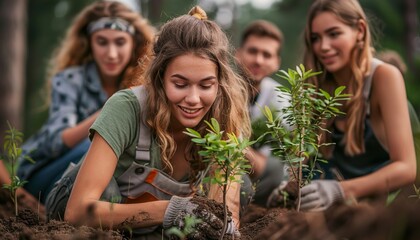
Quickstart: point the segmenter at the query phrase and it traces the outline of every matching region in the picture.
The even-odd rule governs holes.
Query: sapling
[[[186,215],[184,219],[184,224],[182,229],[178,229],[177,227],[173,227],[167,230],[166,229],[166,234],[170,236],[170,235],[174,235],[180,239],[183,240],[187,239],[187,236],[195,231],[196,231],[196,225],[202,222],[202,220],[194,216],[188,215]]]
[[[208,169],[212,169],[212,175],[203,179],[203,183],[217,184],[222,188],[224,216],[224,226],[222,232],[221,240],[223,238],[227,228],[228,216],[226,202],[226,196],[229,183],[234,182],[242,183],[242,181],[240,177],[248,171],[251,167],[245,157],[245,149],[254,143],[246,139],[239,138],[233,133],[225,133],[221,130],[218,121],[212,117],[211,122],[205,121],[208,126],[208,133],[204,136],[192,129],[188,128],[185,134],[192,137],[192,141],[202,148],[201,149],[198,154],[203,157],[203,161],[207,163]]]
[[[16,170],[17,160],[22,154],[22,150],[20,147],[23,141],[23,133],[12,127],[8,121],[7,123],[9,128],[6,132],[4,139],[4,154],[3,158],[9,162],[11,167],[11,184],[3,184],[3,188],[9,189],[11,200],[13,201],[15,208],[15,216],[18,216],[18,205],[17,196],[16,192],[18,188],[23,186],[27,181],[23,181],[15,174]],[[35,161],[28,156],[23,158],[33,163]]]
[[[276,90],[282,92],[290,103],[290,105],[281,110],[281,114],[276,115],[266,106],[262,109],[267,121],[268,133],[274,138],[273,154],[288,163],[291,174],[298,184],[298,194],[297,209],[299,212],[300,206],[300,189],[311,181],[315,174],[321,173],[315,166],[317,161],[325,162],[326,160],[320,158],[318,150],[320,147],[329,145],[329,143],[321,143],[321,134],[328,131],[325,127],[325,123],[328,119],[344,113],[339,110],[342,101],[348,100],[350,95],[343,93],[345,87],[343,86],[336,88],[333,96],[321,89],[317,89],[314,85],[307,82],[308,79],[321,73],[320,72],[306,71],[302,64],[296,67],[296,70],[288,69],[288,71],[280,70],[278,76],[288,81],[291,87],[279,86]],[[289,128],[284,127],[285,122]],[[305,171],[305,177],[302,175]]]

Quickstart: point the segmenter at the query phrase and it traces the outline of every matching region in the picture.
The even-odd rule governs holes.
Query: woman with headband
[[[89,148],[88,130],[97,117],[106,100],[118,90],[139,84],[138,79],[134,77],[138,64],[146,65],[154,36],[154,30],[144,18],[121,3],[109,1],[98,1],[86,7],[74,20],[61,44],[55,52],[51,60],[50,81],[47,86],[51,89],[51,101],[48,120],[38,132],[23,144],[23,156],[29,156],[35,160],[35,165],[22,158],[18,170],[18,176],[23,180],[29,181],[23,187],[43,203],[47,195],[51,190],[54,184],[62,175],[70,163],[77,163]]]

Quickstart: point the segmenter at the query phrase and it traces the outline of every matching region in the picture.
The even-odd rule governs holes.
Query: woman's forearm
[[[368,175],[361,177],[341,182],[342,187],[346,198],[351,198],[353,197],[358,198],[362,197],[371,196],[388,193],[408,184],[414,182],[416,175],[416,168],[407,164],[403,162],[392,162],[392,163]]]
[[[63,142],[67,147],[72,148],[83,140],[87,137],[89,133],[89,129],[92,125],[96,119],[100,112],[100,110],[99,110],[93,114],[89,117],[84,120],[77,125],[73,127],[65,129],[62,133],[62,138]]]
[[[0,187],[2,187],[4,183],[5,184],[10,184],[11,182],[10,176],[8,171],[7,171],[6,167],[3,162],[4,161],[0,160]]]
[[[85,203],[80,206],[67,208],[65,214],[65,220],[76,225],[86,225],[94,227],[101,227],[117,229],[121,229],[128,226],[132,228],[142,228],[161,225],[163,221],[165,211],[169,202],[170,201],[156,201],[144,203],[130,204],[122,204],[91,200]]]
[[[264,172],[267,162],[267,157],[262,154],[254,149],[250,147],[249,146],[246,150],[245,156],[248,160],[252,168],[249,174],[252,180],[258,179],[259,176]]]

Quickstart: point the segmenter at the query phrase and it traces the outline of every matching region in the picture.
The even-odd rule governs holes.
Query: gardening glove
[[[223,220],[219,218],[211,212],[208,211],[206,206],[198,206],[202,203],[196,203],[191,201],[193,197],[183,197],[173,196],[170,200],[169,204],[165,212],[163,223],[163,228],[166,229],[173,227],[177,228],[182,231],[185,226],[185,217],[189,216],[193,216],[196,218],[201,220],[201,222],[195,225],[195,230],[190,233],[187,233],[187,239],[219,239],[221,235],[223,226]],[[229,219],[226,234],[235,234],[237,231],[234,223],[232,219]]]
[[[301,209],[308,211],[321,211],[326,209],[334,203],[338,201],[342,201],[344,198],[344,193],[339,182],[334,180],[315,180],[309,184],[305,186],[301,189]]]
[[[288,181],[282,181],[271,193],[266,203],[266,207],[270,208],[279,206],[281,201],[284,201],[283,193],[282,192],[287,185]]]

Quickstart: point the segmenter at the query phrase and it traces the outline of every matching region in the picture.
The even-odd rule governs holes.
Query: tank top
[[[370,118],[370,95],[373,75],[376,69],[376,68],[383,62],[377,59],[373,59],[371,67],[371,73],[365,79],[363,95],[366,102],[366,116],[364,122],[365,125],[364,134],[365,153],[352,156],[345,155],[345,147],[342,142],[344,135],[344,133],[336,128],[334,123],[334,128],[332,132],[332,140],[335,144],[332,158],[329,161],[331,165],[337,169],[344,179],[351,179],[369,174],[377,170],[390,162],[390,158],[388,152],[383,147],[375,135],[372,128]]]

